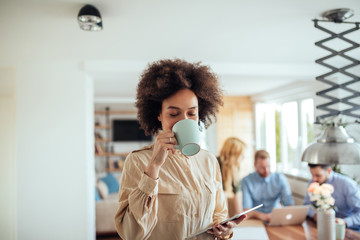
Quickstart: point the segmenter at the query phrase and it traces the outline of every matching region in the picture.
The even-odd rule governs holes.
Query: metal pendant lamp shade
[[[81,29],[87,31],[99,31],[103,29],[102,20],[99,10],[93,6],[88,4],[81,8],[78,14],[78,22]]]
[[[348,135],[344,127],[340,126],[330,126],[325,129],[322,134],[318,139],[317,142],[310,145],[307,148],[304,152],[301,160],[313,164],[331,165],[334,164],[360,164],[360,144],[356,142],[353,138]]]

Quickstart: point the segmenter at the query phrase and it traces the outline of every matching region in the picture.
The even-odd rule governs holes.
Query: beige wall
[[[224,99],[224,105],[220,112],[218,116],[217,125],[217,139],[218,152],[219,152],[226,138],[233,136],[237,137],[241,139],[247,143],[247,148],[245,154],[245,158],[242,163],[241,172],[241,176],[243,177],[250,173],[253,169],[253,163],[254,143],[255,139],[254,134],[254,122],[253,103],[249,97],[245,97],[226,96]]]

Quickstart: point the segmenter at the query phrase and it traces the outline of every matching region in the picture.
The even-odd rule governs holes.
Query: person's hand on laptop
[[[235,219],[231,221],[229,221],[224,224],[216,224],[212,226],[212,230],[209,230],[206,232],[214,235],[217,237],[227,237],[231,235],[233,231],[232,229],[238,225],[240,223],[246,218],[246,215],[241,215],[240,217]]]
[[[255,215],[256,213],[256,218],[266,222],[270,222],[271,218],[271,214],[261,213],[263,212],[256,212]]]

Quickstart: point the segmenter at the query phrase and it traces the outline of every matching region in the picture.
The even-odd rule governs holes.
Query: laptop
[[[268,226],[272,226],[293,225],[298,225],[302,224],[305,219],[309,209],[309,205],[298,205],[294,206],[289,206],[278,208],[274,208],[271,213],[271,219],[269,223],[267,223]]]

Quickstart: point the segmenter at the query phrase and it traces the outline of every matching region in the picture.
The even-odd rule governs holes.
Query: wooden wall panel
[[[253,103],[249,97],[226,96],[224,99],[224,105],[220,111],[218,115],[217,122],[217,140],[218,152],[219,152],[225,140],[229,137],[235,136],[246,142],[247,148],[245,154],[245,158],[242,163],[241,168],[241,176],[243,177],[253,171],[253,158],[255,142],[254,124],[254,120]]]

